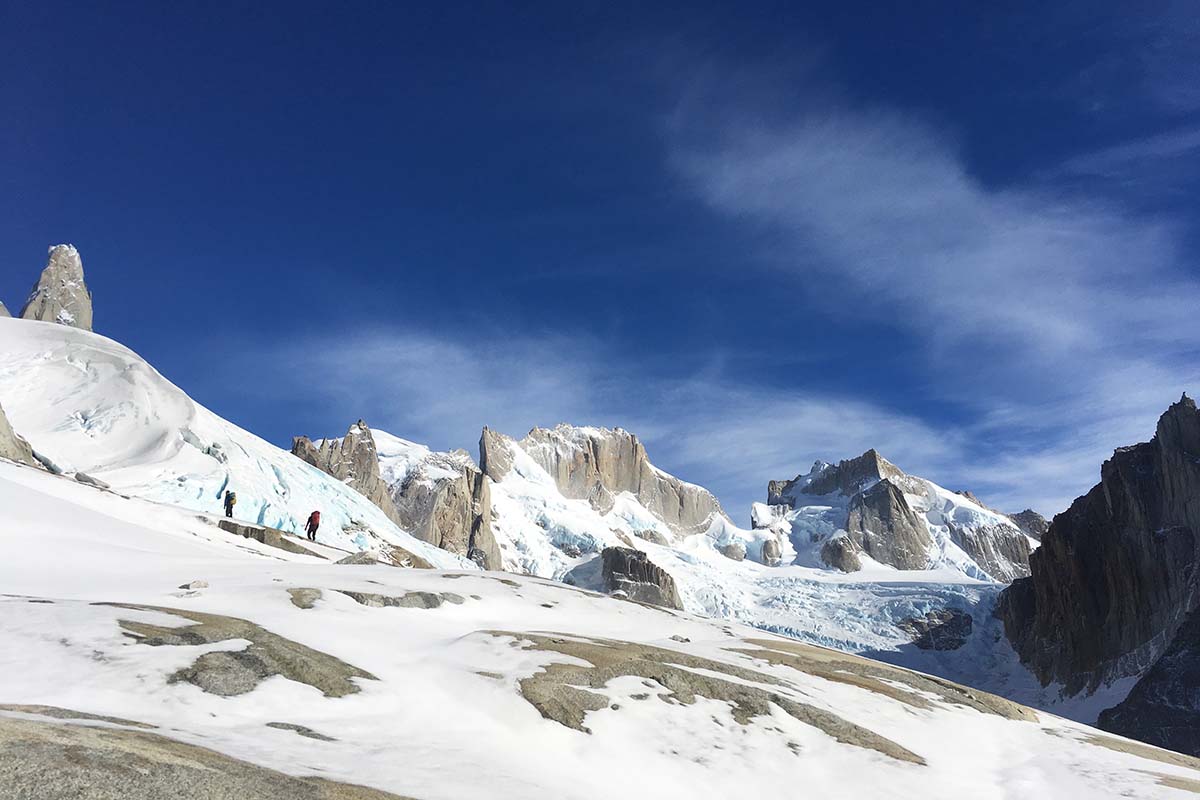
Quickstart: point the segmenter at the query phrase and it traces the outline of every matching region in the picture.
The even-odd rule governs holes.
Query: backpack
[[[232,505],[237,502],[237,497],[235,492],[228,492],[226,498],[227,504]]]

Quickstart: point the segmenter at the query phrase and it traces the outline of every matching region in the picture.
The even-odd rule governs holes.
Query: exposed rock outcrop
[[[972,633],[973,627],[973,619],[971,615],[958,609],[943,609],[928,612],[922,617],[912,617],[900,621],[897,626],[911,636],[914,643],[919,649],[941,651],[955,650],[963,646]]]
[[[1006,581],[1028,574],[1029,540],[1014,522],[986,506],[970,492],[949,492],[922,478],[906,474],[874,450],[833,465],[818,460],[809,472],[787,481],[771,481],[768,485],[768,505],[756,504],[752,517],[755,528],[788,529],[798,555],[797,562],[849,571],[861,570],[865,557],[900,569],[921,570],[937,565],[935,559],[950,558],[949,563],[975,577]],[[968,559],[946,556],[947,551],[964,553]]]
[[[392,521],[402,525],[401,518],[394,505],[389,488],[380,475],[380,466],[374,439],[370,429],[361,418],[349,428],[345,437],[338,439],[325,439],[315,443],[304,435],[293,439],[292,454],[349,485],[381,509]]]
[[[243,619],[180,609],[138,605],[112,604],[117,607],[135,611],[153,611],[184,618],[193,624],[172,627],[125,619],[117,620],[123,631],[141,644],[152,646],[193,646],[233,640],[244,640],[250,643],[245,649],[236,651],[216,650],[203,653],[194,663],[175,672],[167,679],[169,683],[188,682],[207,692],[227,697],[240,695],[251,691],[267,678],[278,676],[319,689],[326,697],[340,697],[359,692],[358,680],[377,680],[374,676],[335,657],[275,634]]]
[[[308,555],[323,559],[324,557],[309,547],[289,537],[284,531],[267,526],[239,522],[228,518],[222,518],[217,521],[218,527],[226,532],[246,538],[254,539],[265,545],[297,554]]]
[[[11,318],[11,314],[6,307],[3,302],[0,302],[0,318]]]
[[[377,435],[388,447],[399,448],[405,452],[382,454],[377,444],[377,437],[363,421],[359,420],[343,439],[330,439],[314,442],[303,436],[293,439],[293,454],[347,483],[377,505],[398,525],[415,536],[444,550],[468,557],[485,569],[503,569],[501,553],[492,531],[490,480],[465,451],[435,452],[382,432]]]
[[[93,322],[92,296],[85,283],[81,259],[75,247],[67,243],[50,247],[47,264],[24,306],[21,313],[22,318],[62,324],[91,331]]]
[[[682,604],[673,578],[662,568],[650,561],[646,553],[629,548],[609,547],[602,550],[603,578],[607,592],[622,592],[632,600],[675,609],[682,609]]]
[[[1192,755],[1200,755],[1200,611],[1194,611],[1176,633],[1171,643],[1151,668],[1138,682],[1123,702],[1101,713],[1098,726],[1105,730],[1161,747]]]
[[[524,439],[514,442],[553,478],[564,497],[587,500],[598,513],[605,514],[613,508],[616,495],[628,492],[675,533],[684,536],[706,531],[717,517],[728,519],[714,496],[704,488],[683,481],[659,470],[650,461],[638,437],[620,428],[577,427],[561,424],[552,429],[534,427]],[[492,480],[501,480],[511,467],[513,440],[485,429],[481,442],[481,464]]]
[[[1186,395],[1162,414],[1152,441],[1119,449],[1101,468],[1101,482],[1054,519],[1031,560],[1032,576],[1015,582],[1002,595],[997,609],[1008,637],[1024,663],[1046,684],[1060,682],[1068,695],[1095,688],[1117,678],[1142,674],[1161,656],[1200,597],[1196,566],[1200,536],[1200,412]]]
[[[820,461],[816,462],[808,474],[799,476],[789,481],[770,481],[768,487],[768,503],[772,505],[781,504],[793,505],[797,494],[816,496],[838,493],[847,496],[852,496],[885,478],[901,478],[905,473],[885,459],[873,448],[855,458],[841,461],[835,466]]]
[[[500,481],[507,475],[512,466],[512,439],[487,427],[484,426],[479,443],[480,455],[479,465],[481,470],[494,481]]]
[[[1008,517],[1027,535],[1036,540],[1040,541],[1049,528],[1049,523],[1040,513],[1029,509],[1013,514]]]
[[[399,796],[373,789],[312,777],[293,776],[147,731],[113,726],[98,727],[13,717],[0,717],[0,797],[28,800],[61,800],[67,798],[150,800],[176,800],[183,797],[228,800],[235,798],[288,798],[292,800],[405,800]],[[120,721],[124,725],[148,726]]]
[[[846,530],[850,540],[857,549],[879,562],[902,569],[917,570],[926,568],[929,563],[929,550],[932,543],[928,528],[923,519],[909,505],[902,489],[891,480],[884,478],[869,488],[854,495],[850,504]]]
[[[0,457],[32,466],[40,464],[35,457],[32,449],[28,442],[13,430],[6,416],[2,407],[0,407]]]

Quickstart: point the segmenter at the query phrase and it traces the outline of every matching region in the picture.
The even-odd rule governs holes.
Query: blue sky
[[[473,450],[483,424],[513,434],[561,421],[622,426],[641,434],[659,466],[714,489],[738,521],[768,482],[875,447],[903,467],[1012,511],[1028,505],[1052,514],[1090,486],[1112,448],[1148,438],[1158,414],[1184,390],[1199,392],[1200,14],[1187,3],[1006,4],[1003,14],[964,4],[525,4],[519,12],[503,4],[124,4],[118,10],[11,1],[0,12],[0,299],[18,309],[53,242],[78,245],[96,301],[96,329],[136,349],[194,397],[227,418],[285,447],[293,434],[339,434],[355,418],[436,447]]]

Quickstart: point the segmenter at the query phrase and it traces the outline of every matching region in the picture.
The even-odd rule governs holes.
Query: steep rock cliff
[[[563,496],[574,499],[585,499],[601,514],[609,513],[614,504],[614,495],[627,492],[678,535],[688,535],[706,531],[717,517],[727,519],[716,498],[704,488],[685,482],[658,469],[650,461],[639,437],[620,428],[577,427],[561,424],[552,429],[535,428],[517,444],[554,479]]]
[[[1049,522],[1040,513],[1029,509],[1014,514],[1010,514],[1009,517],[1027,536],[1039,542],[1045,534],[1049,527]]]
[[[1006,589],[997,608],[1009,639],[1023,661],[1043,683],[1060,682],[1068,695],[1092,689],[1116,679],[1145,672],[1163,653],[1199,597],[1196,565],[1200,535],[1200,412],[1186,395],[1162,414],[1152,441],[1118,449],[1102,467],[1100,483],[1055,517],[1031,561],[1031,575]]]
[[[292,453],[303,460],[347,484],[380,508],[387,516],[398,524],[403,524],[392,499],[390,489],[381,477],[378,454],[372,432],[363,420],[359,420],[348,428],[345,437],[325,439],[314,442],[304,435],[293,439]]]
[[[75,247],[67,243],[50,247],[47,263],[23,308],[21,314],[22,318],[62,324],[90,331],[93,323],[92,296],[85,283],[81,258]]]
[[[491,479],[479,469],[466,451],[436,452],[394,436],[378,433],[383,474],[390,487],[391,495],[404,527],[416,536],[445,550],[467,556],[486,569],[503,569],[500,549],[492,532]]]
[[[1101,713],[1098,725],[1103,729],[1161,747],[1193,755],[1200,755],[1200,611],[1193,611],[1176,633],[1171,643],[1151,668],[1138,682],[1122,703]]]
[[[951,492],[922,478],[907,474],[872,449],[857,457],[832,465],[818,460],[809,472],[787,481],[771,481],[768,485],[768,505],[756,508],[753,518],[755,527],[778,530],[783,523],[789,526],[798,565],[827,566],[850,572],[862,569],[866,558],[898,569],[915,570],[949,566],[974,577],[1005,581],[1028,574],[1030,540],[1007,516],[988,508],[970,492]]]

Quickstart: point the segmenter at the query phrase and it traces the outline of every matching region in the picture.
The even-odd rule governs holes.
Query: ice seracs
[[[756,528],[788,533],[798,564],[815,567],[833,567],[848,573],[880,565],[902,570],[929,570],[947,566],[977,578],[1008,581],[1027,574],[1031,540],[1011,519],[984,506],[969,493],[954,493],[922,478],[906,474],[873,449],[833,466],[818,460],[808,472],[787,481],[769,481],[767,506],[756,506],[751,515]]]
[[[24,306],[20,315],[23,319],[56,323],[85,330],[91,331],[93,323],[93,310],[91,293],[85,283],[82,263],[78,250],[71,244],[61,244],[50,247],[47,263]]]

